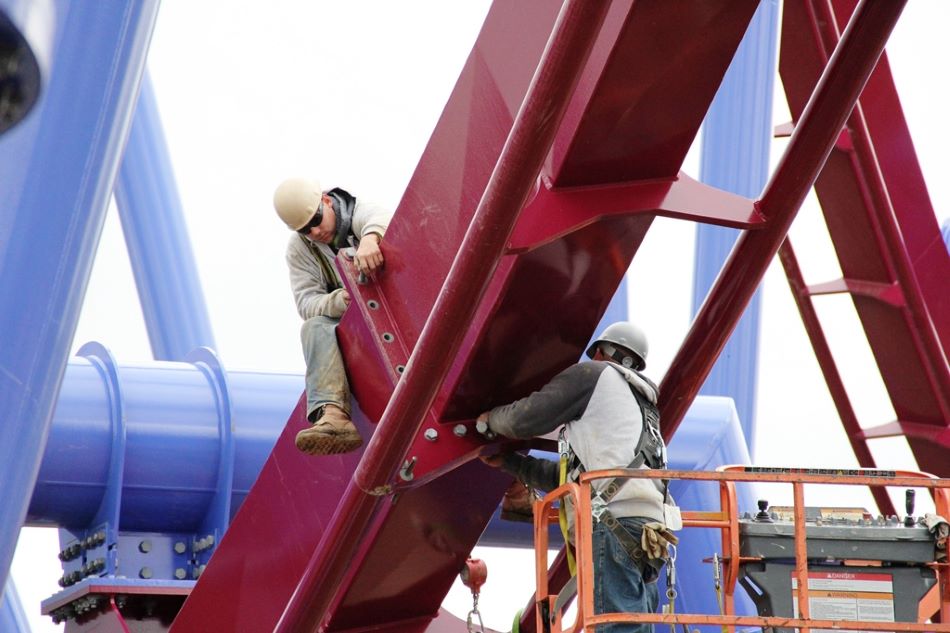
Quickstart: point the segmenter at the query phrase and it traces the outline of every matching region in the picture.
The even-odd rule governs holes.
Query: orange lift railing
[[[945,556],[923,564],[935,573],[936,583],[922,600],[917,622],[814,619],[810,617],[806,517],[803,488],[807,484],[825,484],[929,489],[934,500],[936,515],[950,518],[950,479],[941,479],[929,474],[909,471],[794,469],[769,469],[740,466],[725,466],[713,471],[632,470],[620,469],[593,471],[582,475],[577,483],[566,483],[535,503],[535,532],[537,599],[535,607],[537,630],[551,633],[593,631],[595,626],[614,623],[659,623],[671,625],[716,625],[732,633],[736,626],[796,629],[806,632],[812,629],[831,629],[873,631],[917,631],[950,632],[950,565]],[[636,477],[652,479],[718,481],[720,488],[720,509],[716,511],[682,511],[684,528],[719,528],[722,536],[722,614],[654,613],[594,613],[593,594],[591,481],[615,477]],[[738,482],[791,483],[793,492],[794,578],[799,617],[757,616],[739,616],[734,614],[734,596],[742,565],[762,561],[761,557],[740,555],[740,510],[737,503],[736,486]],[[573,624],[566,630],[562,628],[562,618],[571,602],[566,595],[550,594],[548,584],[549,525],[558,521],[559,505],[569,498],[573,501],[576,584],[569,591],[576,589],[576,612]],[[945,552],[947,545],[945,537],[934,545]],[[939,611],[939,622],[925,622]]]

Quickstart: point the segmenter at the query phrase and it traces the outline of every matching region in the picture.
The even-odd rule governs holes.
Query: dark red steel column
[[[907,0],[864,0],[856,9],[804,111],[779,164],[756,206],[769,223],[765,229],[745,233],[740,237],[693,323],[661,385],[660,407],[663,413],[664,437],[672,436],[698,392],[785,237],[799,207],[816,179],[872,71]]]
[[[275,630],[285,633],[314,630],[325,620],[341,590],[341,582],[348,567],[353,563],[360,541],[396,473],[449,369],[472,316],[471,305],[477,305],[489,283],[522,208],[535,182],[610,4],[606,0],[566,0],[525,99],[443,287],[401,378],[333,519],[311,559]]]
[[[779,257],[785,271],[788,282],[830,394],[846,431],[853,450],[860,466],[864,468],[878,468],[867,442],[861,435],[862,430],[824,333],[790,241],[785,240],[779,250]],[[897,515],[896,510],[885,488],[873,486],[870,491],[881,513],[885,516]]]

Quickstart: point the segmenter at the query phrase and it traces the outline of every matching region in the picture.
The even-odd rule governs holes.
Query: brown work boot
[[[508,521],[533,523],[533,503],[537,497],[534,491],[518,481],[515,481],[506,492],[501,505],[500,518]]]
[[[346,453],[353,451],[360,447],[362,443],[362,438],[348,415],[341,409],[334,405],[326,405],[320,418],[309,427],[299,432],[296,437],[295,444],[299,450],[310,455],[326,455]]]

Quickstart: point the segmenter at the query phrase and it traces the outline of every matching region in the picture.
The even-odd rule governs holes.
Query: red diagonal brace
[[[351,482],[275,630],[284,633],[316,630],[321,623],[324,627],[345,590],[341,582],[382,499],[413,440],[455,356],[471,318],[471,306],[479,302],[502,255],[519,214],[538,177],[541,167],[610,4],[605,0],[566,0],[524,101],[442,289],[401,378]]]
[[[746,232],[740,237],[693,323],[661,385],[660,407],[663,414],[663,432],[667,439],[672,436],[712,368],[787,233],[793,219],[828,156],[881,53],[888,38],[907,0],[885,1],[863,0],[856,9],[797,125],[782,159],[756,206],[770,225],[761,230]]]

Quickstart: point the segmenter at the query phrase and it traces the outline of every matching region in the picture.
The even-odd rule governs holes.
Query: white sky
[[[148,61],[220,355],[228,368],[304,372],[298,337],[299,320],[290,296],[283,256],[287,230],[275,219],[270,202],[274,186],[287,175],[310,174],[395,208],[476,37],[489,3],[485,0],[445,1],[254,2],[168,1],[163,4]],[[847,466],[856,465],[804,332],[779,265],[766,274],[760,355],[757,462],[764,465]],[[939,221],[947,219],[950,192],[945,163],[947,84],[943,79],[948,53],[944,26],[950,22],[950,4],[940,0],[910,1],[887,50]],[[660,379],[688,329],[694,225],[660,218],[654,226],[631,271],[631,304],[650,305],[639,298],[659,296],[655,310],[636,313],[651,337],[650,375]],[[120,362],[148,360],[151,355],[115,209],[111,209],[73,348],[93,339],[108,345]],[[845,298],[826,298],[820,304],[821,315],[835,331],[832,343],[863,426],[874,426],[894,419],[856,319]],[[55,530],[24,529],[13,567],[13,576],[34,632],[63,630],[39,615],[39,602],[58,590]],[[488,626],[505,629],[532,590],[531,553],[505,551],[505,562],[488,552],[489,577],[480,604]],[[814,203],[803,208],[792,233],[808,283],[840,277]],[[872,447],[881,467],[915,467],[904,440],[879,440]],[[868,496],[848,497],[839,492],[809,497],[809,502],[872,506]],[[463,589],[449,596],[453,610],[464,618],[471,601]],[[789,120],[780,88],[776,97],[776,124]],[[497,580],[502,575],[522,583],[520,591]],[[685,169],[697,176],[695,151]],[[776,141],[774,155],[778,157],[786,141]]]

